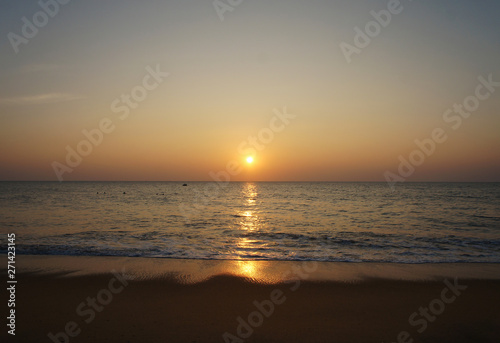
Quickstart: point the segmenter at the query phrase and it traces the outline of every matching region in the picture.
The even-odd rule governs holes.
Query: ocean
[[[0,253],[7,253],[7,233],[15,232],[17,253],[35,255],[114,256],[197,259],[271,260],[424,263],[464,262],[469,263],[500,263],[500,183],[400,183],[394,192],[384,183],[284,182],[233,182],[225,184],[206,182],[188,182],[187,186],[177,182],[0,182]]]

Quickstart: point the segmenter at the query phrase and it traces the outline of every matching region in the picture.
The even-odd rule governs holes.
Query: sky
[[[0,180],[30,180],[67,181],[88,180],[189,181],[193,180],[274,181],[500,181],[500,20],[500,3],[495,0],[400,0],[383,1],[365,0],[270,0],[106,1],[57,0],[19,1],[0,3]],[[245,162],[250,155],[254,163]]]

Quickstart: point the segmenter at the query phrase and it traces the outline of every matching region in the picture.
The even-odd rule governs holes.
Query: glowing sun
[[[253,163],[254,160],[253,157],[250,156],[246,158],[247,163],[249,163],[249,164]]]

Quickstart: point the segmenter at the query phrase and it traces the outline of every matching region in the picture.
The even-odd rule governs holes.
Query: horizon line
[[[49,180],[0,180],[0,182],[49,182],[58,183],[81,182],[170,182],[175,183],[202,182],[227,183],[252,183],[250,182],[259,183],[387,183],[387,181],[351,181],[313,180],[296,180],[274,181],[265,180],[255,181],[250,180],[232,181],[201,180],[71,180],[67,181]],[[401,182],[401,184],[408,183],[500,183],[500,181],[437,181],[409,181]]]

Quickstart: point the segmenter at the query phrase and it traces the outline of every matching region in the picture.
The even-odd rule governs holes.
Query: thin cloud
[[[0,98],[0,104],[7,105],[31,105],[46,104],[66,102],[85,98],[80,95],[61,93],[45,93],[47,94],[42,94],[26,96],[15,97],[5,98]]]

